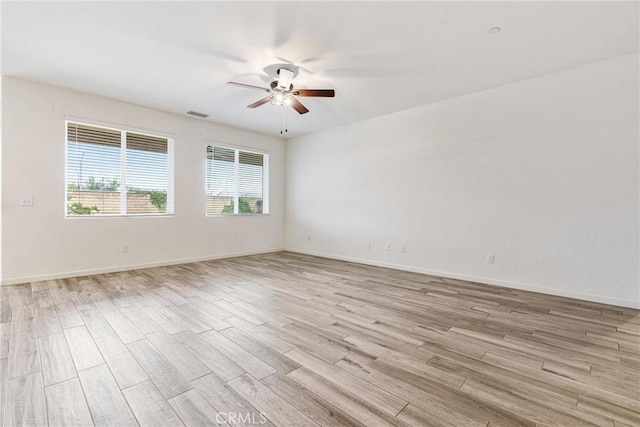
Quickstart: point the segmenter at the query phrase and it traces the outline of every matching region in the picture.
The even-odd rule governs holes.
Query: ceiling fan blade
[[[269,91],[269,89],[262,87],[251,85],[241,83],[233,82],[227,82],[228,85],[236,86],[238,87],[252,89],[260,90],[265,91]]]
[[[332,89],[295,89],[292,94],[303,97],[335,97],[335,91]]]
[[[254,103],[247,106],[249,108],[256,108],[269,102],[270,101],[272,96],[270,95]]]
[[[292,100],[291,107],[293,108],[300,114],[304,114],[310,111],[301,103],[296,99],[295,98]]]

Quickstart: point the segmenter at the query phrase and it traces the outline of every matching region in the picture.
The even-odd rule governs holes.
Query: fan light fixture
[[[276,92],[273,96],[271,100],[271,104],[277,106],[281,107],[290,106],[293,102],[293,97],[290,93]]]

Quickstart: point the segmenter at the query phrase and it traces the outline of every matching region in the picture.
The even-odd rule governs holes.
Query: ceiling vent
[[[202,113],[194,111],[188,111],[187,114],[203,118],[206,118],[210,116],[207,114]]]

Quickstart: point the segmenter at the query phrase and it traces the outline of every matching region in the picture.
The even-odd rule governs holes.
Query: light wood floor
[[[288,253],[264,255],[43,282],[1,288],[0,331],[0,398],[4,425],[190,425],[292,425],[437,426],[584,425],[615,426],[640,425],[640,313],[635,310]]]

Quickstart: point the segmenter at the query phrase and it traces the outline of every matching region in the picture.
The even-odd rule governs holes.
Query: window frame
[[[204,207],[205,217],[258,217],[270,215],[269,192],[269,171],[270,151],[259,149],[258,148],[207,140],[204,145]],[[263,199],[262,213],[207,213],[207,183],[208,177],[207,172],[208,168],[207,163],[208,147],[227,149],[233,150],[237,152],[242,151],[255,154],[259,154],[263,156],[262,201]],[[239,205],[238,201],[239,197],[237,190],[238,188],[239,154],[235,152],[234,157],[238,159],[234,163],[234,173],[236,181],[236,187],[234,197],[234,210],[238,209]]]
[[[95,120],[71,116],[64,116],[64,201],[63,206],[65,219],[90,218],[158,218],[173,217],[175,213],[175,189],[174,178],[175,174],[174,145],[175,138],[172,134]],[[120,166],[121,172],[120,209],[120,213],[111,214],[69,215],[68,210],[68,198],[69,192],[67,180],[69,147],[68,130],[69,123],[103,128],[120,132]],[[167,213],[127,213],[126,167],[127,168],[126,138],[128,132],[167,140]]]

